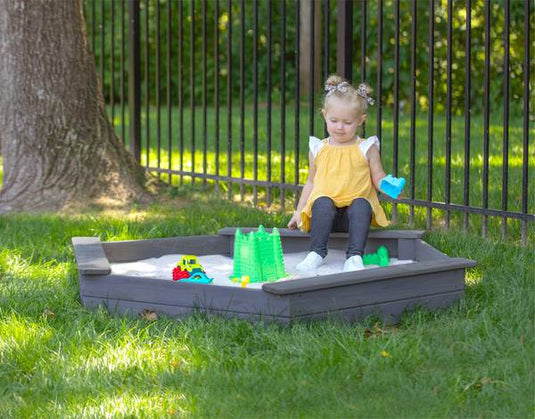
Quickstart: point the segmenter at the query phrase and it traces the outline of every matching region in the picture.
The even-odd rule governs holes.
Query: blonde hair
[[[356,89],[347,81],[338,75],[335,74],[328,77],[324,86],[326,92],[323,101],[323,108],[327,109],[330,102],[334,99],[341,100],[354,107],[356,112],[360,115],[365,114],[368,104],[373,104],[373,99],[369,96],[372,91],[371,87],[364,83],[360,83],[357,89]]]

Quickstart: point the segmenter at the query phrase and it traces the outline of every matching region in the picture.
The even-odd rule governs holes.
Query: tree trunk
[[[322,57],[323,53],[322,46],[322,15],[321,10],[323,2],[315,0],[310,1],[301,2],[300,29],[300,90],[302,94],[310,95],[312,74],[311,60],[312,50],[312,38],[314,41],[314,92],[321,92],[323,72],[322,62],[327,58]],[[314,29],[311,28],[312,14],[312,2],[314,2]]]
[[[89,50],[81,0],[56,1],[52,0],[0,0],[0,138],[4,167],[4,179],[0,195],[0,212],[54,210],[69,204],[86,203],[103,198],[109,198],[123,202],[148,196],[146,186],[150,178],[125,149],[115,133],[104,111],[104,102],[97,78],[93,57]]]

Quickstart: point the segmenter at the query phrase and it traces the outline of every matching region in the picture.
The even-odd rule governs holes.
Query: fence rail
[[[132,154],[150,171],[174,185],[187,181],[226,190],[229,198],[251,196],[254,205],[278,203],[284,210],[290,197],[294,202],[306,177],[308,135],[324,136],[325,130],[320,114],[323,79],[335,71],[354,82],[365,81],[374,87],[377,100],[361,133],[379,135],[385,170],[408,179],[407,197],[389,203],[394,223],[401,217],[411,225],[422,222],[428,227],[443,222],[446,228],[478,229],[486,237],[491,229],[505,238],[518,235],[525,244],[534,222],[533,167],[535,156],[529,140],[535,131],[530,101],[533,90],[534,46],[532,35],[534,19],[531,1],[442,1],[260,0],[193,0],[189,1],[85,0],[85,7],[88,35],[112,120]]]

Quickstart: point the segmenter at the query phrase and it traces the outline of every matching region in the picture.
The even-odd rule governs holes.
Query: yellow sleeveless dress
[[[302,223],[300,227],[302,231],[306,232],[310,231],[310,222],[312,214],[312,206],[315,200],[320,197],[328,197],[332,199],[336,207],[345,207],[350,205],[352,201],[358,198],[364,198],[370,203],[372,210],[372,226],[381,227],[387,227],[389,223],[379,201],[376,190],[372,182],[369,163],[358,146],[364,139],[359,139],[355,144],[344,146],[334,146],[329,144],[328,139],[321,140],[324,144],[315,157],[316,173],[314,179],[314,185],[306,204],[301,213]]]

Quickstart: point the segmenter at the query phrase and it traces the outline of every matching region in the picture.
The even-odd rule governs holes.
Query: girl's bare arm
[[[380,185],[380,181],[386,176],[386,174],[383,168],[380,156],[379,150],[376,145],[372,145],[367,152],[367,157],[369,162],[372,180],[374,185],[377,190],[381,191]]]

